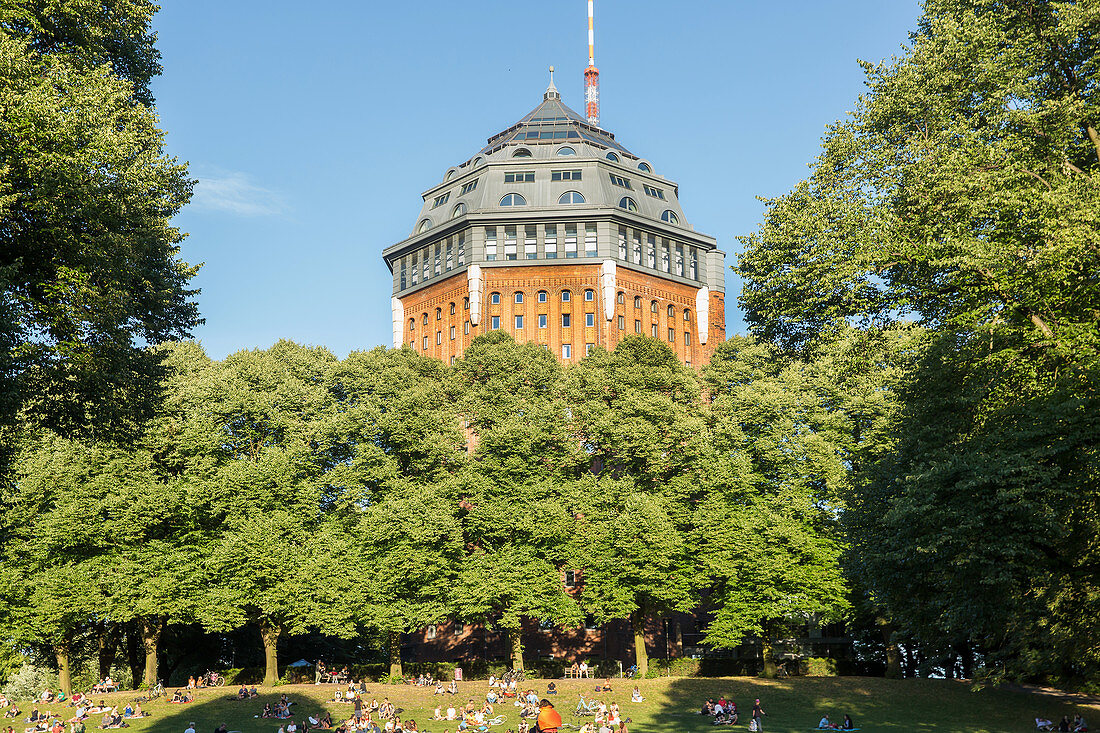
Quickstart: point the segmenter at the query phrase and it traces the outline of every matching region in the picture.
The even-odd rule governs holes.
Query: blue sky
[[[182,248],[185,260],[206,263],[195,282],[205,323],[195,334],[215,359],[241,349],[268,346],[281,337],[328,347],[339,355],[391,342],[390,276],[379,252],[411,234],[424,190],[439,181],[448,166],[464,161],[541,101],[551,63],[565,103],[581,112],[587,39],[586,0],[508,0],[381,2],[373,0],[190,0],[165,3],[155,22],[165,72],[153,85],[170,153],[188,162],[198,183],[193,201],[175,220],[189,235]],[[759,226],[763,208],[756,196],[778,196],[806,176],[826,125],[850,111],[865,86],[857,59],[877,61],[899,54],[921,11],[916,0],[720,0],[676,3],[653,0],[596,0],[596,61],[601,73],[601,124],[630,150],[652,161],[657,171],[678,182],[684,210],[695,229],[716,236],[731,265],[741,237]],[[727,333],[743,332],[736,278],[727,271]]]

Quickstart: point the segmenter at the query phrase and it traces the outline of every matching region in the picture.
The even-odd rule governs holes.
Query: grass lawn
[[[618,701],[631,733],[718,733],[731,728],[713,726],[696,712],[706,697],[732,696],[742,714],[742,723],[731,730],[747,731],[746,715],[755,697],[762,698],[767,733],[788,733],[813,730],[823,713],[838,723],[846,712],[864,732],[931,731],[979,733],[1022,733],[1035,730],[1034,717],[1041,715],[1057,722],[1062,715],[1082,714],[1096,729],[1100,723],[1100,707],[1070,706],[1023,692],[992,690],[973,692],[964,684],[941,680],[888,680],[876,678],[800,678],[778,681],[737,677],[733,678],[669,678],[638,681],[645,702],[630,703],[631,680],[612,680],[614,692],[595,696],[608,702]],[[263,705],[286,693],[293,701],[296,721],[327,708],[335,720],[350,715],[351,706],[330,703],[335,685],[286,685],[260,689],[261,697],[241,702],[229,699],[236,687],[197,691],[195,703],[173,706],[162,699],[142,706],[152,717],[130,722],[133,733],[182,733],[192,720],[198,733],[211,733],[221,722],[242,733],[276,733],[281,721],[256,718]],[[415,719],[422,731],[455,733],[454,722],[431,722],[431,715],[441,698],[433,697],[433,688],[369,684],[366,699],[387,697],[403,711],[401,719]],[[581,692],[587,697],[595,684],[588,680],[558,680],[559,695],[551,698],[566,722],[580,722],[571,715]],[[459,682],[458,702],[464,704],[470,697],[482,703],[487,688],[486,681]],[[517,709],[508,703],[495,709],[505,717],[504,725],[491,730],[498,733],[517,728]],[[136,694],[123,692],[101,697],[121,706]],[[541,695],[545,692],[547,680],[524,683]],[[99,716],[89,719],[89,731],[95,730]],[[451,696],[443,696],[444,709]]]

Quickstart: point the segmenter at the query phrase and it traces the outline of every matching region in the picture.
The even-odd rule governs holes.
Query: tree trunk
[[[634,640],[637,674],[637,678],[644,678],[648,672],[648,656],[645,637],[645,616],[643,611],[640,609],[631,614],[630,618]]]
[[[519,628],[507,630],[512,667],[515,670],[524,670],[523,661],[522,624]]]
[[[58,666],[59,680],[59,687],[66,697],[71,699],[72,693],[70,662],[70,656],[68,643],[67,641],[55,647],[55,653]]]
[[[150,688],[155,686],[158,682],[158,646],[160,637],[163,630],[163,619],[155,617],[143,620],[142,625],[142,642],[145,658],[143,681],[146,686]]]
[[[263,682],[264,686],[273,686],[279,681],[277,654],[277,643],[283,629],[277,625],[265,622],[260,625],[261,634],[264,646],[265,658],[265,676]]]
[[[766,632],[762,640],[762,676],[766,678],[773,679],[777,677],[778,673],[778,668],[774,653],[774,649],[769,636]]]
[[[100,678],[105,678],[110,675],[110,670],[113,665],[119,641],[119,626],[115,624],[103,624],[99,630],[97,641],[98,645],[97,651],[99,674]]]
[[[966,679],[973,679],[975,658],[973,645],[967,642],[960,645],[959,652],[961,663],[962,678]]]
[[[885,677],[889,679],[899,679],[903,676],[901,664],[901,658],[898,646],[896,642],[896,635],[891,623],[884,617],[877,617],[876,622],[882,635],[885,646],[886,658],[886,668]]]
[[[388,649],[390,666],[389,673],[391,677],[403,677],[403,672],[401,656],[401,633],[398,631],[390,631],[388,635]]]
[[[144,671],[144,656],[142,652],[141,636],[137,627],[132,622],[127,625],[126,634],[126,649],[128,661],[131,673],[131,679],[132,687],[137,688],[142,682]]]

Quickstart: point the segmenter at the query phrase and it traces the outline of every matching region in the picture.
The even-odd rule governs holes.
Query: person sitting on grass
[[[248,690],[243,683],[238,690],[236,696],[236,700],[243,700],[248,698]]]
[[[631,699],[632,702],[640,702],[644,700],[644,698],[640,692],[639,686],[635,685],[632,692]]]
[[[458,689],[457,682],[456,680],[452,680],[449,685],[448,692],[453,695],[457,695]]]
[[[496,703],[499,699],[495,690],[490,689],[486,696],[486,701],[491,704]]]
[[[445,694],[444,686],[441,680],[436,683],[434,695],[441,695]]]
[[[331,714],[327,712],[322,713],[318,721],[317,727],[324,729],[331,729],[332,725]]]
[[[270,718],[274,716],[270,703],[265,703],[265,704],[260,714],[260,718]]]
[[[854,730],[854,723],[849,715],[845,714],[843,720],[841,724],[840,729],[845,730]]]
[[[11,705],[10,709],[5,712],[4,717],[7,718],[18,718],[21,712],[17,705],[13,702]]]
[[[830,721],[827,714],[822,717],[817,726],[818,729],[834,729],[835,727]]]
[[[445,719],[441,706],[437,706],[433,714],[432,720],[438,721]]]
[[[556,695],[558,691],[557,690],[555,682],[551,681],[548,685],[547,690],[547,695]]]
[[[1073,728],[1074,733],[1087,733],[1088,729],[1087,723],[1086,723],[1084,718],[1079,714],[1074,717]]]
[[[123,711],[123,718],[126,719],[133,717],[133,707],[128,703],[125,707]]]
[[[403,730],[407,733],[419,733],[417,725],[414,719],[406,720],[403,726]]]
[[[543,699],[538,702],[539,708],[535,728],[536,733],[556,733],[562,724],[562,717],[548,700]]]
[[[447,710],[445,719],[449,721],[453,721],[457,719],[457,710],[452,704]]]

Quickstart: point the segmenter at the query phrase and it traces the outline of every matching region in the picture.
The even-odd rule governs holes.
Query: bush
[[[675,658],[668,661],[667,665],[670,676],[687,677],[692,677],[701,675],[702,660],[689,658]]]
[[[41,691],[48,688],[57,690],[58,684],[58,675],[44,667],[40,667],[28,662],[22,665],[20,669],[10,676],[3,688],[4,695],[12,700],[35,700]]]
[[[805,675],[817,677],[832,677],[837,676],[837,663],[835,659],[825,658],[810,657],[802,660],[802,666]]]

